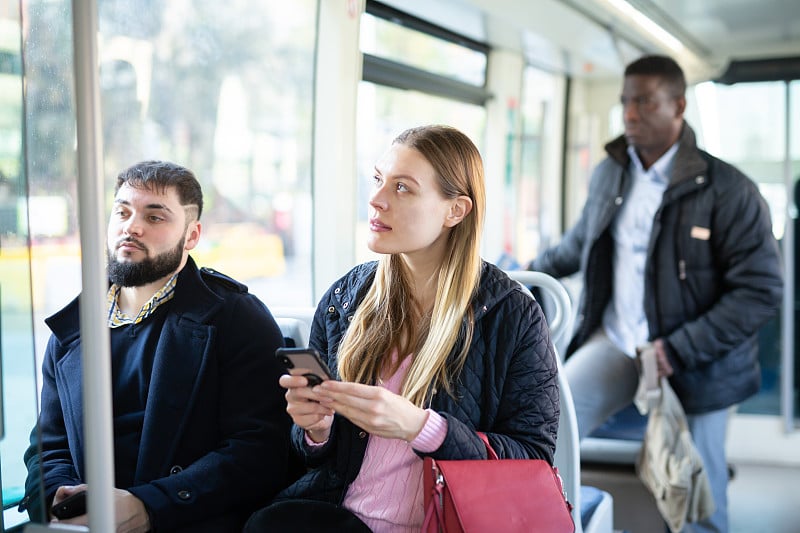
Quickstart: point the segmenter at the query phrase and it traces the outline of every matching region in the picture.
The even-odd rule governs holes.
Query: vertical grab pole
[[[784,284],[783,303],[781,317],[781,326],[782,336],[780,401],[784,430],[787,434],[794,431],[794,406],[793,402],[794,384],[794,355],[797,348],[794,344],[794,329],[796,325],[794,320],[795,308],[795,272],[796,250],[794,245],[796,236],[794,229],[798,206],[795,204],[794,185],[791,173],[791,138],[792,134],[791,109],[793,103],[791,98],[790,81],[785,81],[785,99],[786,105],[785,116],[784,181],[787,200],[786,207],[785,227],[783,241],[784,271]]]
[[[88,501],[90,531],[111,532],[116,530],[114,510],[113,485],[114,459],[113,455],[111,373],[109,335],[105,317],[107,282],[105,259],[104,181],[102,175],[102,142],[100,125],[97,40],[98,22],[96,0],[72,0],[75,91],[76,101],[80,239],[82,258],[82,290],[80,302],[80,316],[83,368],[84,455],[86,466],[85,478],[89,486]]]

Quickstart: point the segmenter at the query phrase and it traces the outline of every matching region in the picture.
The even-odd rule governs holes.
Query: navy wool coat
[[[243,285],[213,270],[197,268],[191,257],[178,278],[174,296],[155,351],[134,484],[126,489],[143,501],[150,515],[152,531],[240,531],[245,518],[287,484],[290,420],[286,412],[284,393],[277,383],[282,372],[273,353],[284,342],[281,332],[267,308]],[[78,298],[46,321],[52,331],[44,359],[41,413],[25,458],[29,470],[25,493],[35,497],[41,473],[46,502],[51,502],[58,486],[86,483],[81,382],[82,364]],[[29,501],[32,516],[35,505]]]

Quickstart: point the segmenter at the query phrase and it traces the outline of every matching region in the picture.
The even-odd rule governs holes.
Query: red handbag
[[[425,518],[421,533],[481,533],[495,531],[506,533],[573,533],[575,529],[571,514],[571,506],[566,499],[557,469],[542,459],[498,459],[485,434],[478,433],[486,445],[490,460],[435,460],[427,456],[424,461],[423,477],[425,500]]]

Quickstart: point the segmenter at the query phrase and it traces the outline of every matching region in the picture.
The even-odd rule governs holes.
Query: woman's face
[[[439,260],[444,252],[446,239],[451,227],[457,224],[464,216],[459,214],[458,199],[447,199],[441,193],[434,168],[417,150],[401,144],[393,144],[375,166],[374,189],[369,200],[369,232],[368,245],[371,251],[383,254],[401,253],[411,257]]]

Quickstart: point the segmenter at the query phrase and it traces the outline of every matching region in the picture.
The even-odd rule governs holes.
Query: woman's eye
[[[398,192],[408,192],[409,189],[408,188],[405,184],[401,183],[397,183],[397,185],[396,187]]]
[[[381,185],[382,181],[383,181],[381,176],[375,175],[372,177],[374,184],[376,187]]]

